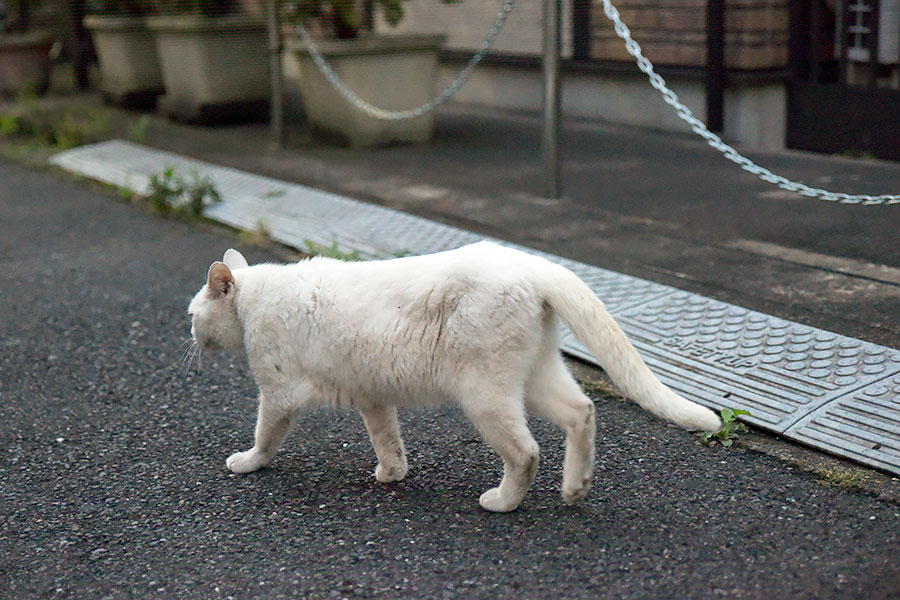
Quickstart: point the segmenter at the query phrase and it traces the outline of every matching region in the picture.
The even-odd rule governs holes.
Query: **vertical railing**
[[[722,132],[724,123],[724,91],[726,82],[725,61],[725,11],[724,0],[706,0],[706,79],[706,121],[708,129],[715,132]]]
[[[279,12],[280,0],[268,0],[267,5],[267,19],[269,63],[271,93],[270,106],[270,128],[275,145],[279,148],[283,147],[285,138],[284,115],[284,87],[282,63],[283,44]]]
[[[592,23],[592,14],[593,8],[591,0],[572,0],[572,59],[576,61],[588,61],[592,58],[591,53]]]
[[[560,197],[561,182],[559,153],[561,96],[560,77],[561,31],[561,0],[544,0],[544,24],[543,57],[544,89],[543,142],[544,196],[554,200]]]

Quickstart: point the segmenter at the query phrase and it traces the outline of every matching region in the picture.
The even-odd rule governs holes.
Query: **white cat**
[[[501,484],[481,495],[480,504],[489,511],[512,511],[519,505],[535,476],[540,453],[526,423],[526,411],[555,423],[567,433],[561,496],[569,503],[582,499],[590,488],[594,461],[595,409],[566,368],[558,350],[557,315],[585,343],[620,389],[644,408],[685,428],[712,431],[721,427],[720,419],[710,410],[678,396],[653,375],[603,305],[576,274],[541,258],[484,241],[455,250],[430,255],[369,262],[348,262],[319,257],[288,265],[262,264],[250,267],[240,253],[229,248],[222,261],[211,264],[206,283],[189,305],[193,340],[202,349],[245,348],[260,394],[254,447],[228,457],[226,465],[233,473],[248,473],[269,464],[299,412],[316,405],[353,408],[360,411],[378,459],[374,477],[380,482],[400,481],[408,471],[396,408],[449,401],[459,403],[489,445],[503,458],[504,472]]]

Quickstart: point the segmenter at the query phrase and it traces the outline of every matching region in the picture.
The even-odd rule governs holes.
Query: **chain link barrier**
[[[790,180],[758,165],[735,149],[706,127],[667,85],[665,81],[655,70],[651,62],[643,55],[641,47],[631,36],[630,30],[621,19],[619,12],[610,0],[601,0],[605,15],[613,23],[615,32],[625,43],[626,51],[635,58],[638,68],[648,77],[650,85],[662,95],[664,101],[675,110],[677,116],[689,125],[694,133],[706,140],[708,144],[744,170],[781,189],[808,197],[844,204],[887,205],[900,203],[900,195],[874,195],[833,192]],[[297,30],[318,69],[343,97],[358,109],[375,118],[386,120],[403,120],[419,117],[443,104],[463,85],[491,47],[501,31],[514,4],[514,0],[506,0],[478,51],[450,84],[439,94],[430,101],[413,109],[397,111],[386,110],[368,103],[348,88],[331,67],[316,46],[307,29],[301,24],[297,26]]]
[[[301,24],[297,25],[297,30],[309,53],[321,73],[338,91],[343,97],[358,109],[375,118],[385,120],[404,120],[419,117],[441,105],[460,89],[489,50],[500,33],[514,4],[514,0],[506,0],[499,12],[493,25],[484,39],[478,51],[450,84],[439,94],[427,103],[413,109],[396,111],[382,109],[367,102],[351,91],[331,67],[316,46],[307,29]]]
[[[636,59],[638,67],[649,79],[650,85],[662,94],[664,101],[674,109],[678,117],[690,125],[693,132],[706,140],[709,145],[722,153],[724,157],[763,180],[784,190],[827,201],[849,204],[878,205],[900,203],[900,195],[853,195],[845,193],[838,193],[811,187],[775,174],[769,170],[758,165],[738,152],[714,133],[708,130],[705,124],[694,116],[691,110],[680,101],[678,97],[666,84],[663,78],[655,72],[652,64],[642,53],[641,47],[631,36],[629,29],[621,19],[618,11],[609,0],[601,0],[605,14],[613,24],[616,34],[625,42],[626,50]]]

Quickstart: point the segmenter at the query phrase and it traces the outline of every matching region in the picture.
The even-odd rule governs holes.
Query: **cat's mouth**
[[[202,349],[207,350],[220,350],[224,347],[212,339],[204,338],[195,338],[196,345]]]

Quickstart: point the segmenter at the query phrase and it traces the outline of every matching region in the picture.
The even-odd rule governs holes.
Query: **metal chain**
[[[297,30],[313,60],[322,74],[337,90],[343,97],[360,110],[375,118],[385,120],[403,120],[419,117],[436,108],[450,98],[465,82],[491,47],[501,31],[514,4],[514,0],[506,0],[498,14],[494,23],[483,41],[479,50],[459,73],[455,79],[439,94],[427,103],[413,109],[396,111],[382,109],[367,102],[354,93],[338,76],[315,45],[311,35],[302,24],[297,25]]]
[[[661,93],[665,102],[672,107],[680,118],[691,126],[692,131],[706,140],[708,144],[720,152],[729,160],[763,180],[787,191],[798,193],[804,196],[845,204],[879,205],[900,203],[900,195],[854,195],[827,191],[787,179],[759,166],[749,159],[743,156],[714,133],[708,130],[705,124],[694,116],[690,109],[682,103],[674,92],[668,88],[663,78],[655,72],[652,63],[643,56],[640,46],[631,36],[629,28],[622,22],[618,11],[609,0],[601,0],[606,15],[614,25],[615,32],[625,43],[626,49],[636,60],[639,69],[648,76],[650,85]]]

